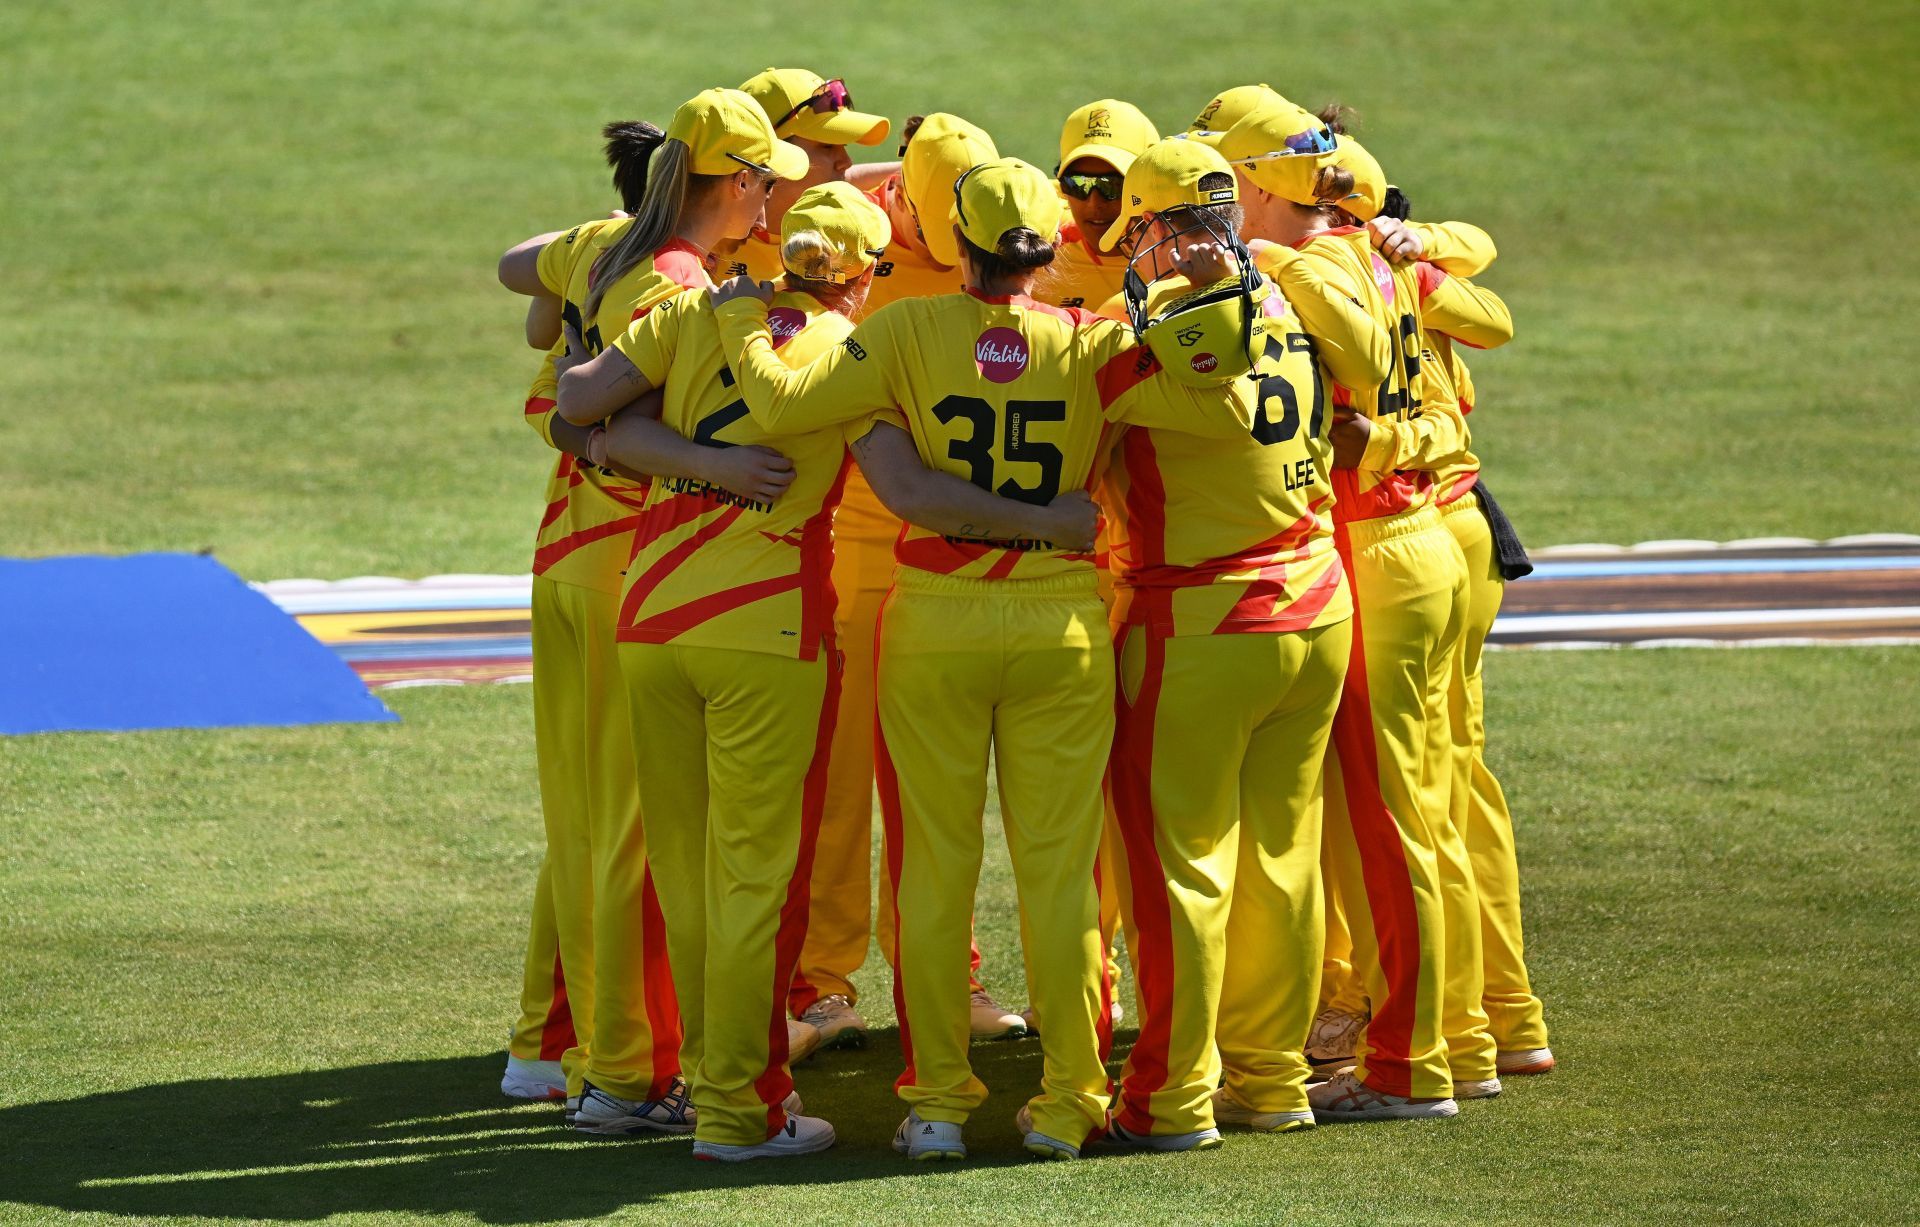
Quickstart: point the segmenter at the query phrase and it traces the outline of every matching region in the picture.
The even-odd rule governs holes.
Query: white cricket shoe
[[[1136,1134],[1115,1121],[1107,1128],[1107,1139],[1110,1144],[1128,1148],[1161,1152],[1172,1152],[1213,1149],[1222,1146],[1222,1138],[1217,1127],[1175,1134]]]
[[[1021,1015],[1009,1011],[1000,1005],[982,988],[971,992],[970,1029],[972,1037],[978,1039],[1011,1039],[1025,1036],[1028,1026]]]
[[[1278,1133],[1310,1129],[1315,1126],[1314,1114],[1310,1109],[1288,1112],[1259,1112],[1243,1104],[1223,1087],[1212,1095],[1213,1109],[1217,1126],[1241,1127],[1257,1131]]]
[[[1502,1051],[1497,1054],[1497,1073],[1502,1076],[1527,1076],[1545,1074],[1552,1071],[1557,1063],[1550,1048],[1542,1047],[1535,1049]]]
[[[808,1022],[792,1019],[787,1019],[787,1038],[789,1051],[788,1065],[796,1064],[811,1056],[821,1047],[822,1037],[821,1031]]]
[[[1311,1063],[1317,1066],[1352,1062],[1357,1043],[1369,1020],[1368,1016],[1335,1009],[1328,1009],[1320,1012],[1313,1021],[1305,1047],[1305,1054]]]
[[[1307,1091],[1309,1102],[1316,1117],[1323,1120],[1350,1121],[1389,1119],[1436,1119],[1452,1117],[1458,1114],[1457,1102],[1450,1098],[1421,1102],[1407,1097],[1383,1093],[1369,1088],[1350,1071],[1338,1074],[1329,1081],[1309,1087]]]
[[[1080,1148],[1035,1130],[1030,1106],[1024,1105],[1017,1111],[1014,1121],[1016,1128],[1023,1136],[1023,1148],[1030,1154],[1038,1158],[1049,1160],[1072,1160],[1080,1158]]]
[[[819,998],[801,1014],[800,1020],[816,1029],[820,1036],[820,1046],[829,1049],[864,1049],[868,1043],[867,1024],[848,998],[841,994],[830,994]]]
[[[566,1095],[565,1075],[558,1060],[526,1060],[509,1055],[500,1086],[502,1093],[508,1097],[530,1100],[545,1100],[564,1099]]]
[[[911,1110],[896,1131],[892,1143],[894,1151],[916,1161],[943,1161],[964,1159],[967,1155],[961,1125],[949,1122],[924,1121],[918,1115],[917,1110]]]
[[[1031,1006],[1021,1012],[1020,1016],[1029,1034],[1036,1035],[1040,1033],[1037,1011]],[[1117,1027],[1124,1020],[1124,1009],[1117,1000],[1110,1004],[1109,1012],[1110,1024]]]
[[[789,1114],[783,1127],[764,1142],[744,1145],[726,1144],[696,1140],[692,1146],[695,1159],[724,1162],[740,1162],[763,1158],[780,1158],[817,1153],[834,1145],[837,1137],[831,1124],[820,1118]]]
[[[572,1122],[574,1128],[581,1132],[605,1136],[622,1136],[644,1131],[678,1134],[690,1133],[694,1130],[696,1114],[684,1079],[676,1077],[668,1093],[658,1100],[636,1101],[617,1097],[586,1083]]]
[[[1465,1081],[1454,1081],[1453,1086],[1453,1097],[1456,1101],[1464,1099],[1488,1099],[1496,1097],[1502,1092],[1503,1087],[1499,1077],[1489,1079]]]

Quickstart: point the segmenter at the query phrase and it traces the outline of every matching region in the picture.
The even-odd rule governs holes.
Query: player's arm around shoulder
[[[893,320],[897,314],[889,305],[802,367],[791,368],[775,353],[766,309],[774,294],[771,285],[735,278],[713,290],[714,315],[720,330],[723,354],[734,372],[744,400],[758,427],[770,434],[801,433],[862,417],[893,404],[889,376],[894,358]]]
[[[1307,332],[1314,339],[1320,357],[1336,381],[1352,389],[1375,386],[1387,378],[1392,369],[1393,345],[1391,336],[1372,315],[1328,280],[1320,267],[1289,247],[1271,246],[1261,264]]]

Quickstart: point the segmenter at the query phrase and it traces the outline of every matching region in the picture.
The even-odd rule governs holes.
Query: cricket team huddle
[[[794,1093],[792,1062],[867,1041],[854,977],[874,937],[891,967],[904,1068],[894,1149],[919,1161],[965,1157],[964,1126],[988,1094],[968,1063],[972,1040],[1038,1034],[1044,1073],[1013,1124],[1034,1156],[1075,1159],[1090,1145],[1181,1151],[1219,1146],[1222,1126],[1283,1133],[1330,1120],[1445,1117],[1555,1063],[1524,965],[1512,820],[1483,756],[1481,652],[1507,581],[1529,567],[1469,448],[1473,385],[1461,352],[1511,340],[1508,308],[1474,280],[1496,257],[1487,233],[1463,222],[1422,223],[1334,106],[1312,114],[1263,84],[1226,89],[1169,139],[1129,103],[1100,99],[1067,115],[1053,174],[999,153],[991,135],[951,113],[908,119],[895,162],[853,164],[848,147],[888,141],[889,120],[855,110],[845,84],[801,69],[774,69],[687,100],[666,125],[611,123],[603,132],[620,206],[611,216],[526,240],[501,257],[501,282],[528,297],[527,342],[546,352],[524,418],[558,454],[536,540],[532,602],[535,720],[546,842],[504,1092],[565,1102],[570,1127],[589,1134],[692,1133],[696,1157],[728,1161],[819,1152],[836,1136]],[[1028,1010],[1002,1008],[971,932],[991,770],[1017,888]],[[1122,930],[1137,985],[1138,1032],[1117,1084],[1109,1078]],[[875,793],[883,824],[877,907],[870,854]]]

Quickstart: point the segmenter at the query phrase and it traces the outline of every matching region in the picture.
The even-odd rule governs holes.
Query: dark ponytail
[[[964,251],[972,263],[981,284],[991,284],[1030,273],[1050,265],[1056,256],[1053,245],[1033,230],[1025,227],[1012,229],[1003,234],[995,251],[989,251],[976,245],[962,234],[961,238]]]
[[[607,162],[613,171],[613,184],[620,198],[623,211],[636,213],[645,193],[649,165],[652,155],[665,138],[662,129],[644,121],[615,121],[605,125],[602,134],[605,139],[605,154]]]

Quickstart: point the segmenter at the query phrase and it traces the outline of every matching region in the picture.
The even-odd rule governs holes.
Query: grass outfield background
[[[614,1214],[628,1222],[1600,1222],[1913,1221],[1920,1212],[1912,935],[1920,921],[1915,756],[1884,751],[1920,739],[1920,716],[1905,696],[1912,649],[1803,649],[1726,652],[1502,653],[1493,660],[1494,759],[1520,816],[1533,966],[1564,1065],[1442,1125],[1332,1126],[1286,1138],[1236,1134],[1214,1155],[1109,1157],[1067,1166],[1026,1163],[1008,1119],[1039,1076],[1036,1041],[974,1047],[992,1096],[969,1130],[975,1158],[957,1170],[914,1169],[889,1152],[900,1051],[890,1028],[864,1053],[821,1053],[795,1074],[810,1107],[837,1123],[842,1142],[826,1158],[720,1169],[689,1160],[683,1142],[600,1142],[568,1136],[552,1106],[508,1106],[495,1089],[524,933],[519,920],[537,862],[524,687],[395,692],[402,726],[17,738],[5,747],[19,787],[0,791],[0,830],[10,861],[0,880],[0,1021],[0,1219],[40,1222],[52,1206],[95,1222],[184,1218],[394,1222],[435,1213],[454,1223],[550,1223]],[[991,986],[1021,1000],[1010,881],[996,846],[977,909]],[[861,978],[871,1019],[891,1024],[885,972],[876,957]]]
[[[1919,21],[1891,0],[1847,7],[1405,0],[1342,11],[1276,4],[1052,6],[542,6],[493,3],[74,3],[0,6],[0,556],[208,548],[249,578],[522,570],[547,460],[517,419],[534,358],[491,267],[506,244],[610,207],[595,132],[607,118],[664,118],[693,90],[792,62],[847,76],[862,107],[895,116],[948,108],[986,126],[1005,151],[1051,166],[1058,122],[1073,105],[1111,93],[1177,129],[1221,86],[1263,79],[1311,105],[1339,96],[1420,215],[1484,223],[1504,253],[1486,280],[1514,305],[1520,341],[1477,360],[1479,445],[1499,494],[1534,543],[1920,530],[1905,351],[1919,296]],[[525,687],[389,693],[402,726],[0,738],[0,1221],[552,1222],[598,1217],[730,1221],[1912,1221],[1920,1218],[1913,944],[1920,891],[1911,649],[1499,654],[1490,665],[1493,755],[1520,817],[1532,958],[1565,1066],[1441,1127],[1334,1127],[1300,1138],[1233,1137],[1217,1155],[1024,1165],[1006,1119],[1038,1072],[1034,1043],[976,1049],[994,1097],[970,1136],[978,1157],[961,1171],[907,1172],[889,1153],[895,1037],[802,1067],[799,1086],[844,1138],[826,1161],[713,1172],[669,1142],[595,1145],[566,1135],[551,1108],[507,1106],[492,1090],[512,1005],[539,835]],[[996,844],[979,909],[993,987],[1020,1000],[1009,876]],[[891,1024],[884,972],[868,970],[866,1009]]]
[[[685,96],[781,61],[846,75],[861,106],[895,117],[945,107],[982,124],[1006,151],[1052,166],[1060,121],[1073,106],[1108,93],[1135,101],[1166,130],[1181,128],[1220,87],[1262,79],[1312,106],[1336,96],[1359,108],[1365,140],[1425,215],[1484,223],[1504,252],[1486,281],[1512,302],[1519,342],[1476,360],[1478,442],[1503,500],[1533,542],[1913,530],[1920,518],[1904,480],[1920,463],[1920,434],[1900,427],[1910,393],[1904,321],[1920,313],[1919,23],[1904,0],[1863,0],[1837,18],[1820,6],[1404,0],[1347,10],[1229,0],[1175,21],[1145,2],[1033,7],[1017,3],[568,6],[429,0],[303,6],[283,0],[173,0],[162,8],[76,0],[0,8],[1,281],[11,308],[0,319],[0,555],[209,547],[248,578],[521,570],[545,462],[518,418],[535,360],[520,339],[521,302],[493,283],[495,257],[518,238],[603,213],[613,202],[596,143],[603,120],[640,116],[663,122]]]

